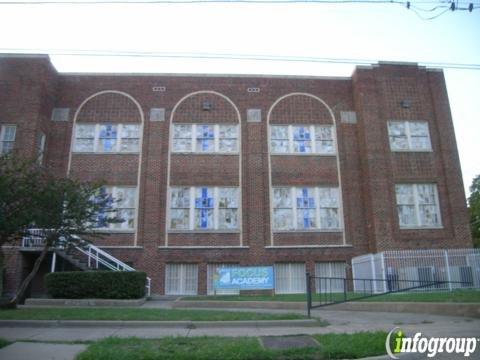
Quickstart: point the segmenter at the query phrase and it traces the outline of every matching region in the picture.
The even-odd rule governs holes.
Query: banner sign
[[[251,290],[274,289],[274,282],[273,267],[269,266],[264,266],[260,267],[218,267],[214,276],[214,289],[228,289]]]

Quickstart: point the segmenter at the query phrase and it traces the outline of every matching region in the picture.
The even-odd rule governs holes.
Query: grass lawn
[[[456,290],[449,292],[445,292],[415,293],[411,292],[407,293],[400,293],[377,296],[359,301],[387,301],[391,302],[395,301],[416,302],[461,302],[480,303],[480,290]],[[188,301],[189,300],[207,300],[230,301],[288,301],[286,302],[306,301],[306,294],[281,294],[272,296],[266,295],[242,295],[244,296],[234,295],[204,296],[196,296],[184,297],[180,300]],[[322,293],[322,300],[342,301],[344,297],[344,293],[333,293],[327,297]],[[348,292],[347,299],[354,299],[364,295],[360,293],[354,293]],[[312,299],[314,303],[320,301],[320,294],[313,294]]]
[[[178,321],[182,320],[187,321],[225,321],[248,320],[287,320],[302,319],[306,318],[305,316],[291,313],[281,314],[272,314],[249,312],[236,312],[209,310],[157,309],[115,308],[36,308],[30,309],[0,310],[0,319],[7,320],[133,320],[156,321]]]
[[[8,341],[2,338],[0,338],[0,348],[2,348],[10,344]]]
[[[427,302],[452,302],[456,303],[460,302],[473,303],[480,303],[480,290],[455,290],[453,291],[443,292],[421,293],[402,293],[392,294],[369,298],[362,301],[386,301]]]
[[[282,301],[291,302],[306,301],[306,294],[279,294],[274,296],[266,295],[229,295],[207,296],[190,296],[182,297],[181,300],[189,301],[192,300],[208,300],[231,301]]]
[[[157,360],[185,360],[190,359],[201,360],[270,360],[277,359],[288,360],[313,359],[317,360],[324,359],[351,359],[385,354],[385,346],[386,332],[370,332],[372,333],[314,335],[315,339],[320,343],[319,347],[285,350],[264,350],[258,339],[254,337],[238,337],[234,338],[220,337],[170,337],[159,339],[149,339],[129,338],[125,339],[109,338],[90,344],[86,351],[77,356],[76,360],[138,360],[142,359]]]

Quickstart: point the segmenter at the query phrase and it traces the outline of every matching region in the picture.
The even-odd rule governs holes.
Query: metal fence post
[[[452,287],[450,270],[448,254],[447,250],[444,250],[444,257],[446,272],[447,273],[448,285],[449,291],[452,291]]]
[[[344,283],[344,301],[347,301],[347,285],[346,278],[343,279]]]
[[[311,316],[312,297],[311,290],[311,281],[309,272],[306,272],[306,281],[307,299],[307,313],[309,319]]]

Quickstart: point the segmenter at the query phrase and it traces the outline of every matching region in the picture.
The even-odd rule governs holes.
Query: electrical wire
[[[378,60],[366,59],[344,58],[329,58],[302,56],[295,56],[273,55],[224,53],[188,52],[158,52],[103,50],[69,49],[36,49],[14,48],[0,48],[0,53],[33,54],[47,54],[55,56],[76,56],[99,57],[119,57],[142,58],[188,59],[228,60],[257,61],[288,62],[317,63],[355,65],[370,65],[378,63]],[[430,62],[419,62],[419,65],[434,68],[443,68],[473,70],[480,70],[480,64],[466,63]]]
[[[0,1],[0,5],[95,5],[99,4],[106,5],[118,5],[122,4],[133,5],[137,5],[141,4],[145,5],[164,4],[169,5],[192,4],[274,4],[278,5],[283,4],[347,4],[397,4],[412,11],[421,21],[430,21],[436,19],[449,11],[467,11],[471,12],[479,8],[480,6],[474,6],[474,2],[468,2],[462,7],[459,0],[443,0],[437,1],[423,0],[419,0],[414,3],[410,1],[390,0],[90,0],[92,1],[84,0],[67,0],[63,1],[59,0],[46,0],[42,1],[34,0],[29,1]],[[440,9],[444,10],[432,16],[426,17],[419,13],[421,12],[432,13]],[[420,4],[430,4],[437,5],[427,10],[417,5]]]
[[[34,0],[30,1],[0,1],[0,5],[48,5],[55,4],[59,5],[63,4],[70,5],[80,5],[84,4],[88,5],[95,4],[180,4],[203,3],[239,3],[272,4],[310,3],[328,4],[347,3],[351,4],[355,3],[362,4],[394,4],[392,3],[406,5],[406,1],[392,0],[140,0],[136,1],[130,0],[94,0],[90,1],[86,0],[77,0],[79,1],[69,0],[62,1],[60,0],[51,0],[39,1]],[[452,2],[436,1],[416,1],[416,4],[429,4],[438,5],[439,3],[444,4],[449,4]]]
[[[415,15],[417,15],[418,18],[424,21],[428,21],[433,20],[439,17],[449,11],[450,11],[450,8],[448,7],[443,11],[433,16],[429,17],[424,17],[416,10],[412,8],[411,9]]]

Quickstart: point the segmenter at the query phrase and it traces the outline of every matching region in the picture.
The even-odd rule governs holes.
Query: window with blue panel
[[[316,218],[316,205],[314,189],[312,188],[299,188],[301,189],[296,189],[297,193],[296,199],[297,207],[297,227],[300,229],[313,229],[317,227]]]
[[[214,137],[215,139],[214,132],[214,125],[197,125],[196,130],[197,134],[196,135],[196,150],[199,152],[212,152],[215,150]]]
[[[310,127],[306,126],[293,126],[293,142],[294,152],[303,153],[312,153],[312,139],[310,131]]]
[[[99,146],[98,151],[103,152],[115,152],[117,148],[117,125],[109,124],[100,124],[99,141]]]
[[[195,205],[195,229],[214,229],[214,203],[213,188],[202,187],[200,188],[196,188]]]

